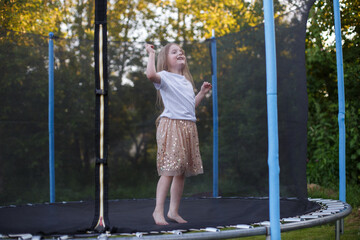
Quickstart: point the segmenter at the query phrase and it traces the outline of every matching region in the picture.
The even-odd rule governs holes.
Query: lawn
[[[328,224],[315,227],[297,230],[295,231],[285,232],[281,234],[281,239],[284,240],[328,240],[335,239],[335,223],[331,224]],[[351,214],[345,218],[345,230],[343,235],[340,236],[341,240],[360,240],[360,208],[354,208]],[[241,240],[264,240],[266,236],[257,236],[253,237],[238,238]]]
[[[347,191],[347,202],[351,205],[353,209],[350,215],[345,218],[344,229],[344,233],[340,237],[341,240],[360,240],[360,206],[359,202],[360,198],[360,186],[348,186]],[[328,240],[335,239],[335,223],[334,223],[308,228],[287,232],[281,233],[281,240]],[[309,197],[314,198],[334,199],[338,199],[338,192],[333,190],[321,188],[319,185],[309,184],[308,189]],[[238,239],[245,240],[264,240],[266,236],[257,236],[253,237],[240,238]]]

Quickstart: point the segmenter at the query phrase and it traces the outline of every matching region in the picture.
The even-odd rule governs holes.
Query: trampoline
[[[67,47],[55,49],[58,65],[55,74],[62,82],[59,101],[54,105],[69,112],[76,105],[80,105],[95,89],[96,107],[82,108],[72,113],[77,123],[69,123],[70,115],[60,115],[61,126],[56,131],[61,133],[57,141],[63,150],[58,153],[59,158],[71,160],[59,163],[59,167],[74,164],[71,173],[60,173],[61,184],[70,185],[76,180],[82,181],[78,189],[88,187],[89,171],[95,176],[95,200],[6,206],[0,207],[0,237],[29,239],[35,237],[82,238],[97,237],[103,239],[109,237],[161,239],[215,239],[270,234],[268,165],[266,161],[268,149],[268,128],[266,120],[266,100],[264,28],[262,24],[216,39],[219,83],[219,187],[222,197],[187,197],[182,200],[180,214],[189,222],[185,224],[170,223],[167,227],[154,225],[152,215],[155,199],[133,199],[107,200],[111,187],[121,183],[121,173],[132,172],[139,174],[140,170],[156,169],[149,159],[153,157],[155,118],[151,104],[141,105],[137,98],[154,98],[146,94],[154,89],[140,80],[144,75],[141,70],[128,73],[127,77],[134,80],[131,87],[115,85],[115,76],[107,73],[123,72],[127,69],[117,67],[119,55],[128,53],[129,63],[140,63],[143,57],[139,43],[126,43],[107,40],[107,28],[111,27],[106,19],[106,1],[96,1],[95,42],[91,42],[56,39],[58,45]],[[324,199],[308,199],[306,185],[306,159],[307,103],[305,61],[305,48],[306,22],[313,0],[299,2],[289,13],[276,20],[276,43],[278,70],[279,143],[280,181],[280,231],[288,231],[327,223],[342,219],[351,212],[351,206],[343,201]],[[24,143],[12,136],[21,134],[24,129],[32,129],[26,139],[38,132],[41,139],[45,128],[40,116],[32,116],[31,106],[28,111],[33,120],[25,123],[6,119],[5,124],[11,123],[16,125],[3,125],[0,132],[8,143],[7,147],[1,146],[1,158],[5,160],[10,173],[28,174],[27,166],[21,165],[25,156],[44,157],[38,152],[47,152],[42,144],[16,151]],[[208,133],[214,119],[208,116],[212,105],[206,102],[197,114],[201,149],[206,173],[202,177],[188,180],[193,186],[186,195],[208,195],[203,192],[209,192],[212,153],[211,140]],[[189,65],[198,67],[191,70],[196,84],[212,77],[209,42],[180,42],[189,57]],[[71,82],[67,73],[71,67],[72,55],[71,47],[78,45],[85,49],[95,48],[95,68],[89,64],[77,71],[85,73]],[[31,198],[34,192],[27,192],[26,188],[29,182],[37,184],[42,195],[44,178],[39,167],[29,179],[23,180],[23,189],[4,189],[2,195],[9,194],[1,201],[8,202],[17,198],[21,191]],[[37,38],[39,49],[30,48],[40,56],[39,62],[43,63],[45,43]],[[94,119],[90,118],[85,120],[83,116],[90,116],[95,111],[95,133],[89,133]],[[5,54],[17,58],[16,49],[9,45]],[[95,169],[79,173],[90,162],[95,165]],[[30,102],[26,94],[19,94],[19,102]],[[126,124],[124,132],[118,132],[114,126]],[[81,95],[74,88],[74,81],[85,94]],[[82,150],[66,156],[66,149]],[[150,182],[145,187],[152,186],[150,174],[142,177]],[[139,153],[143,156],[131,162],[123,159],[134,158]],[[145,113],[138,118],[133,118],[136,111]],[[89,147],[94,137],[96,141],[94,150]],[[84,50],[83,54],[93,57],[90,50]],[[44,76],[41,72],[33,75],[37,78]],[[5,32],[6,38],[17,37]],[[19,172],[13,165],[24,167]],[[23,112],[15,112],[15,116],[22,116]],[[95,84],[86,81],[95,78]],[[24,38],[36,38],[27,34]],[[4,180],[5,185],[13,179]],[[288,6],[293,1],[284,1]],[[135,139],[133,144],[129,144],[130,139]],[[133,191],[137,191],[136,181]]]
[[[206,239],[216,231],[218,237],[225,238],[258,235],[266,235],[269,225],[268,218],[269,206],[267,198],[187,198],[183,200],[181,213],[190,222],[186,224],[171,223],[167,226],[159,226],[154,223],[151,216],[155,200],[151,199],[109,200],[109,219],[112,225],[106,236],[126,236],[130,238],[133,236],[157,239],[173,239],[186,237],[186,239]],[[21,237],[44,236],[79,238],[101,236],[90,228],[94,210],[94,201],[89,202],[68,202],[48,204],[31,204],[20,206],[9,206],[0,208],[0,231],[3,236],[15,238]],[[347,216],[351,211],[351,206],[340,201],[325,199],[309,199],[310,201],[300,201],[296,199],[281,198],[280,202],[281,208],[281,231],[288,231],[328,223]],[[173,234],[163,236],[159,233]]]

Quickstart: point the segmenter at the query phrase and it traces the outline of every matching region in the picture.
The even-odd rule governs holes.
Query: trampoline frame
[[[169,240],[176,239],[195,239],[199,240],[204,239],[227,239],[261,235],[270,236],[270,221],[262,221],[264,222],[255,223],[248,225],[244,224],[229,226],[219,226],[216,228],[211,227],[202,229],[194,229],[186,230],[176,229],[164,232],[139,232],[131,234],[132,233],[117,233],[111,234],[108,232],[100,234],[99,233],[95,233],[72,235],[60,235],[52,236],[60,240],[65,239],[74,239],[78,240],[83,239],[94,239],[105,240],[111,237],[111,239],[127,240],[144,239],[165,239]],[[304,215],[280,219],[280,228],[281,232],[285,232],[322,225],[334,222],[344,218],[350,214],[353,208],[348,203],[338,200],[315,198],[310,198],[307,200],[318,203],[322,207],[318,210]],[[42,236],[27,234],[11,234],[7,235],[0,235],[0,238],[35,239],[34,240],[43,238]],[[336,223],[336,236],[339,236],[340,232],[340,227]]]
[[[169,240],[174,239],[191,239],[195,240],[199,239],[223,239],[236,238],[260,235],[264,235],[269,236],[271,232],[270,229],[270,221],[263,221],[265,222],[255,223],[251,225],[224,226],[220,226],[217,228],[210,228],[200,229],[202,232],[182,234],[184,233],[180,230],[175,230],[167,233],[173,234],[171,235],[158,235],[146,236],[142,233],[136,233],[135,237],[123,238],[111,238],[114,239],[139,239],[140,236],[143,239],[165,239]],[[281,232],[285,232],[322,225],[343,219],[351,213],[352,207],[348,204],[338,200],[316,198],[312,199],[310,198],[307,200],[316,202],[322,206],[320,210],[304,215],[291,218],[286,218],[280,219],[280,228]],[[98,237],[105,239],[112,235],[103,235]],[[236,228],[233,230],[220,230],[223,228]],[[337,228],[338,232],[341,229]]]
[[[287,218],[280,219],[280,231],[284,232],[306,228],[325,224],[337,221],[336,228],[336,238],[338,238],[340,232],[344,228],[338,223],[351,213],[352,207],[345,202],[346,198],[345,166],[345,151],[343,147],[345,144],[345,135],[343,134],[345,130],[343,124],[345,116],[344,103],[343,71],[342,64],[341,38],[341,33],[339,29],[340,25],[340,18],[338,14],[339,10],[339,0],[334,0],[334,6],[336,35],[338,72],[339,102],[339,115],[340,147],[339,151],[340,179],[340,200],[322,199],[313,199],[309,198],[309,201],[314,201],[318,203],[322,206],[320,210],[309,214]],[[106,239],[111,236],[114,239],[161,239],[223,239],[244,237],[248,236],[263,235],[270,236],[270,221],[256,223],[249,225],[227,226],[220,226],[216,228],[208,228],[196,230],[190,229],[190,233],[184,230],[175,230],[168,232],[156,232],[128,234],[111,234],[108,232],[101,234],[67,236],[69,235],[58,236],[58,239],[88,239],[94,235],[97,239]],[[0,238],[37,239],[41,239],[43,236],[34,236],[30,234],[23,234],[1,235],[0,233]],[[220,230],[225,228],[235,228],[232,230]],[[106,159],[105,162],[97,162],[101,165],[106,164]],[[100,159],[102,160],[104,156],[101,153]],[[100,209],[103,209],[103,203],[101,203]],[[100,215],[106,219],[106,210],[104,216]],[[279,209],[274,209],[275,213]],[[103,195],[98,198],[102,199]],[[279,222],[271,224],[279,224]],[[269,218],[272,218],[271,213]]]

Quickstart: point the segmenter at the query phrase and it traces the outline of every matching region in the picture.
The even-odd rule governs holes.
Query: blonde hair
[[[163,47],[160,51],[157,58],[157,72],[164,71],[162,70],[168,71],[168,58],[169,50],[172,45],[176,45],[180,47],[184,54],[185,56],[185,52],[180,46],[175,43],[169,43]],[[185,65],[182,71],[182,75],[192,84],[194,91],[196,91],[193,79],[188,66],[187,60],[186,59],[185,64]],[[159,108],[161,113],[162,113],[164,109],[164,105],[161,97],[160,90],[157,90],[157,99],[156,104]],[[156,121],[156,126],[158,125],[159,121],[159,116]]]

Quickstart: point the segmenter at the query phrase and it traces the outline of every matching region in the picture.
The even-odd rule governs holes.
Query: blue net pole
[[[338,89],[338,114],[339,136],[339,200],[346,202],[346,171],[345,142],[346,144],[345,135],[345,101],[344,84],[343,61],[342,48],[341,25],[339,4],[339,0],[333,0],[334,15],[334,19],[336,39],[336,53],[337,67]]]
[[[264,0],[263,3],[264,7],[265,29],[266,62],[267,93],[268,133],[268,154],[269,176],[269,207],[271,238],[273,240],[281,239],[280,228],[280,216],[279,183],[279,174],[280,170],[279,165],[278,129],[277,104],[277,83],[276,60],[275,31],[274,19],[273,0]]]
[[[213,107],[213,197],[218,197],[218,109],[217,82],[217,64],[216,43],[215,32],[213,29],[213,32],[211,40],[211,45],[212,67],[212,85]]]
[[[54,35],[51,31],[49,34],[49,70],[48,68],[49,74],[49,87],[48,116],[49,138],[49,167],[50,189],[50,202],[53,203],[55,202],[55,166],[54,161],[55,163],[54,150],[54,60],[53,41]]]

